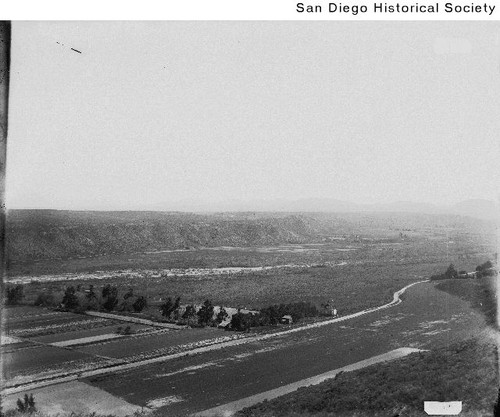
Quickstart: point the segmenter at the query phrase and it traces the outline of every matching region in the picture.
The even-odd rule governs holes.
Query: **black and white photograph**
[[[1,417],[421,417],[429,415],[500,416],[499,332],[497,313],[500,177],[500,21],[180,20],[136,21],[129,20],[0,21],[0,105],[2,224]]]

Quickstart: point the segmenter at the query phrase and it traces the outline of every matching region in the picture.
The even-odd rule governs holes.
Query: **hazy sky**
[[[12,207],[91,209],[144,208],[185,199],[202,201],[321,197],[373,203],[399,200],[450,203],[469,198],[496,198],[500,181],[498,162],[500,154],[500,22],[102,22],[58,23],[14,22],[13,32],[7,174],[7,206]]]

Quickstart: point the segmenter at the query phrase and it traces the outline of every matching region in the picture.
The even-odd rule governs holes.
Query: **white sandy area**
[[[129,403],[124,400],[114,396],[103,390],[78,381],[72,381],[64,383],[27,391],[26,394],[33,394],[36,408],[41,412],[51,416],[58,416],[68,415],[72,413],[84,413],[111,414],[117,417],[123,417],[132,414],[137,411],[141,411],[141,407]],[[3,407],[4,411],[16,408],[16,400],[24,396],[25,392],[21,392],[17,394],[8,395],[2,398]]]
[[[431,336],[446,332],[453,330],[450,328],[446,328],[444,329],[440,329],[434,330],[427,332],[421,333],[424,335]]]
[[[181,402],[184,401],[181,397],[177,396],[169,396],[167,397],[159,398],[151,400],[147,402],[147,407],[153,409],[159,408],[165,406],[175,403]]]
[[[295,269],[308,268],[314,266],[328,266],[332,267],[339,266],[343,266],[348,263],[344,261],[339,263],[327,262],[320,264],[289,264],[268,266],[250,267],[231,267],[209,268],[189,268],[185,269],[179,268],[151,270],[135,270],[103,271],[98,271],[90,273],[70,273],[53,275],[31,276],[22,276],[11,279],[8,282],[12,284],[26,284],[36,282],[51,282],[75,280],[92,280],[114,278],[143,278],[148,279],[152,278],[181,277],[183,276],[192,277],[215,275],[231,275],[236,274],[258,272],[279,269]]]
[[[167,373],[159,374],[156,375],[156,377],[165,377],[187,372],[192,372],[201,369],[209,367],[215,366],[218,364],[214,362],[208,362],[198,365],[190,366],[179,370]]]
[[[102,341],[121,337],[123,336],[115,333],[109,333],[111,334],[106,334],[88,337],[68,340],[51,343],[51,345],[61,347],[85,344]]]
[[[22,342],[22,340],[17,338],[5,335],[2,334],[0,337],[0,341],[2,346],[11,344],[18,343]]]
[[[441,324],[446,324],[449,322],[446,320],[435,320],[437,321],[433,321],[423,322],[418,325],[420,326],[418,327],[426,329]]]

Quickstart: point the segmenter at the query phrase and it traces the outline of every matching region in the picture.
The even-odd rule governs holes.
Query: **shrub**
[[[260,323],[259,318],[255,315],[251,313],[246,314],[239,312],[232,316],[231,323],[230,322],[231,329],[238,331],[249,331],[250,328],[258,326]]]
[[[8,286],[6,289],[6,304],[9,305],[16,305],[18,304],[23,300],[24,296],[24,290],[23,286],[19,284],[20,285],[12,286]]]
[[[188,305],[182,316],[182,318],[186,320],[188,325],[192,325],[197,324],[197,317],[196,310],[194,306],[195,305]]]
[[[143,296],[139,296],[135,301],[132,306],[134,310],[134,312],[139,313],[147,307],[147,301],[145,297]]]
[[[112,311],[116,306],[118,303],[118,288],[114,286],[112,286],[108,284],[103,289],[102,294],[105,299],[104,303],[102,305],[104,309],[108,311]]]
[[[79,302],[78,298],[75,293],[76,293],[75,287],[71,286],[66,288],[65,293],[62,300],[62,303],[66,309],[75,309],[79,306]]]
[[[176,298],[175,302],[173,302],[171,297],[168,297],[162,305],[160,305],[160,310],[162,314],[162,316],[166,317],[168,319],[171,317],[172,313],[177,312],[180,307],[180,297]]]
[[[24,401],[19,398],[17,401],[17,409],[19,412],[26,413],[31,413],[36,411],[35,402],[33,395],[31,393],[28,397],[28,394],[25,394],[24,399]]]
[[[453,264],[450,264],[446,271],[445,270],[444,276],[449,279],[450,278],[456,278],[458,277],[458,273],[455,268]]]
[[[493,276],[497,273],[492,262],[488,260],[484,263],[480,265],[479,264],[476,268],[477,277],[480,278],[488,276]]]
[[[200,309],[197,314],[198,318],[198,321],[200,325],[205,326],[210,324],[213,322],[214,308],[212,304],[209,300],[206,300],[203,305]]]
[[[50,293],[41,293],[39,294],[34,302],[34,305],[37,306],[47,307],[56,305],[55,299],[53,294],[49,292]]]
[[[227,312],[224,307],[221,307],[216,317],[216,322],[219,324],[225,321],[229,316]]]
[[[298,302],[296,303],[283,304],[277,305],[273,305],[261,310],[260,312],[262,316],[261,321],[266,324],[274,325],[279,323],[281,319],[284,315],[291,315],[294,322],[307,317],[318,317],[321,313],[316,306],[308,302]]]

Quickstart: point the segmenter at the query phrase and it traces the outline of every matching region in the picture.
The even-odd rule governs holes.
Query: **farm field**
[[[0,90],[8,100],[0,106],[0,137],[8,147],[0,156],[5,171],[0,220],[2,282],[0,286],[0,417],[333,417],[374,417],[422,417],[423,400],[466,401],[462,417],[485,417],[500,414],[500,197],[498,186],[500,84],[498,80],[499,26],[486,21],[500,8],[474,1],[428,4],[423,1],[374,3],[375,21],[369,19],[369,3],[286,4],[283,20],[270,8],[253,2],[249,20],[176,20],[165,20],[147,3],[126,2],[111,10],[119,15],[149,13],[155,21],[37,21],[29,20],[0,21]],[[178,10],[183,15],[218,15],[219,2]],[[58,8],[56,12],[72,15],[81,8]],[[244,18],[244,8],[223,10]]]
[[[153,334],[147,334],[136,337],[130,337],[122,340],[113,340],[81,347],[78,350],[85,353],[106,356],[119,359],[126,359],[132,356],[138,356],[150,354],[155,354],[159,355],[162,350],[168,351],[175,346],[193,343],[203,340],[224,336],[225,332],[219,329],[209,328],[203,329],[169,330]]]
[[[98,327],[86,330],[78,330],[52,334],[34,337],[30,337],[30,340],[43,343],[55,343],[65,341],[87,338],[102,336],[103,335],[115,333],[119,327],[123,328],[125,323],[118,322],[109,326]],[[127,324],[130,328],[132,333],[141,333],[155,330],[155,328],[151,328],[151,326],[147,326],[132,324]]]
[[[213,328],[173,330],[89,316],[67,312],[52,312],[44,308],[24,306],[5,308],[7,318],[14,317],[8,327],[6,335],[16,334],[7,344],[1,346],[3,372],[7,386],[26,383],[33,380],[42,379],[89,370],[120,363],[133,362],[194,348],[201,343],[205,345],[218,342],[217,338],[237,335]],[[117,333],[118,328],[123,328],[128,325],[131,334],[125,335]]]
[[[347,314],[371,305],[378,305],[389,299],[393,292],[410,282],[423,279],[445,269],[451,261],[460,269],[472,270],[479,264],[492,257],[495,250],[494,241],[477,244],[466,239],[453,241],[432,236],[419,236],[409,240],[393,241],[360,241],[354,245],[350,242],[338,241],[331,243],[317,244],[289,245],[291,252],[279,252],[265,251],[261,248],[249,248],[203,249],[190,251],[132,255],[134,268],[122,270],[104,269],[97,271],[52,273],[47,275],[12,275],[9,279],[12,283],[21,282],[28,283],[25,287],[26,302],[33,302],[41,292],[52,292],[56,298],[61,299],[65,287],[72,285],[83,290],[92,285],[98,289],[108,283],[124,290],[132,288],[135,293],[147,296],[150,309],[143,312],[160,318],[157,313],[157,306],[161,299],[180,296],[183,303],[200,304],[208,298],[216,305],[257,309],[273,304],[303,301],[319,304],[333,300],[340,312]],[[182,263],[194,262],[190,268],[181,268]],[[103,259],[89,259],[86,263],[99,262]],[[121,256],[117,255],[114,259],[118,262]],[[107,268],[115,265],[110,261]],[[147,269],[140,268],[147,264]]]
[[[471,309],[468,302],[436,289],[436,283],[422,283],[411,287],[405,295],[403,303],[395,307],[334,324],[283,335],[277,334],[273,337],[178,358],[128,370],[85,378],[85,382],[133,405],[147,408],[171,415],[184,415],[210,408],[286,384],[402,347],[425,349],[441,348],[469,337],[482,334],[485,328],[485,321],[479,312]],[[223,331],[208,328],[203,336],[198,328],[130,337],[121,348],[118,340],[77,347],[66,351],[78,356],[65,358],[58,363],[58,370],[75,367],[79,358],[90,358],[91,362],[79,361],[86,370],[112,363],[99,358],[113,355],[126,361],[125,354],[142,349],[168,345],[169,336],[172,344],[188,341],[197,336],[203,339]],[[21,358],[23,375],[39,370],[34,362]],[[57,350],[35,351],[37,357],[48,362],[60,349],[49,347]],[[147,341],[154,340],[156,344]]]
[[[409,289],[403,303],[396,307],[336,324],[242,345],[225,348],[223,352],[211,352],[144,367],[132,371],[86,379],[86,381],[132,403],[146,406],[164,399],[167,404],[159,408],[158,415],[186,415],[216,406],[306,378],[401,347],[410,347],[424,349],[435,349],[480,333],[484,330],[484,321],[480,314],[470,309],[467,302],[437,290],[432,283],[417,285]]]
[[[255,328],[249,333],[228,332],[213,327],[168,329],[109,318],[73,313],[32,306],[39,294],[51,294],[58,304],[68,286],[74,287],[83,312],[91,285],[100,298],[104,285],[116,286],[121,304],[127,291],[147,298],[147,307],[140,313],[116,309],[113,314],[163,321],[159,306],[168,297],[180,297],[182,304],[201,305],[206,299],[219,306],[257,310],[278,303],[309,302],[318,307],[332,302],[341,317],[390,302],[395,292],[408,285],[445,271],[451,262],[460,270],[473,271],[477,265],[495,257],[495,240],[457,227],[440,231],[426,230],[341,236],[330,236],[327,241],[303,243],[283,243],[267,246],[220,246],[183,249],[161,249],[125,254],[111,254],[89,258],[49,260],[11,263],[8,280],[12,285],[22,283],[24,295],[21,305],[5,309],[7,343],[1,347],[7,387],[21,393],[23,384],[85,373],[84,381],[106,395],[124,400],[123,407],[143,407],[172,415],[183,415],[211,408],[401,348],[436,349],[482,331],[484,324],[480,308],[470,309],[469,301],[436,289],[435,285],[451,285],[445,282],[417,284],[405,293],[401,305],[337,323],[281,335],[278,328]],[[317,317],[299,322],[299,326],[325,318]],[[260,339],[256,336],[275,331],[272,337]],[[188,354],[197,347],[199,353]]]
[[[454,398],[461,399],[463,408],[459,415],[472,416],[487,416],[492,414],[497,395],[498,379],[496,350],[497,346],[493,339],[487,338],[472,338],[430,351],[421,352],[393,362],[379,364],[351,372],[345,372],[316,386],[311,386],[264,403],[260,403],[236,413],[238,417],[305,416],[329,415],[344,416],[352,415],[354,409],[357,416],[371,416],[402,415],[416,417],[426,416],[422,406],[422,398],[431,398],[436,401],[447,401]]]

